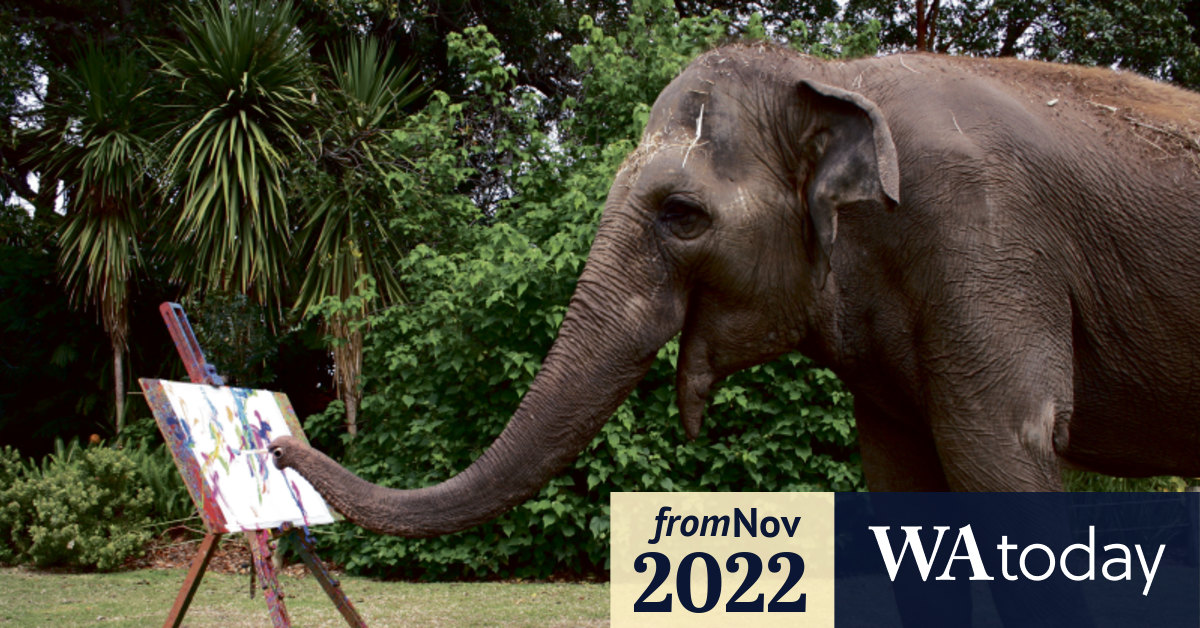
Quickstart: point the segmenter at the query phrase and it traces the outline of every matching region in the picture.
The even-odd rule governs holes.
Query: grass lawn
[[[609,584],[453,583],[430,583],[383,582],[364,578],[343,577],[342,586],[369,626],[608,626]],[[36,571],[24,568],[0,568],[0,588],[6,600],[0,606],[0,626],[48,626],[59,628],[74,626],[155,626],[163,623],[186,574],[183,569],[147,569],[105,574],[73,574]],[[184,626],[231,628],[245,626],[271,626],[260,590],[249,599],[249,576],[206,573],[186,616]],[[288,612],[295,626],[343,626],[347,625],[312,576],[298,577],[281,576]]]

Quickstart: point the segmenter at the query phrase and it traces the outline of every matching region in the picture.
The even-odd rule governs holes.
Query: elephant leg
[[[1069,428],[1073,399],[1073,360],[1069,339],[1018,331],[1008,334],[1008,346],[983,347],[962,341],[963,352],[947,359],[956,368],[955,377],[930,377],[928,398],[938,400],[929,410],[936,446],[950,487],[958,491],[1001,491],[1056,492],[1062,490],[1061,467],[1053,442]],[[1088,606],[1078,589],[1055,582],[1003,581],[990,582],[996,610],[1005,626],[1038,627],[1095,625]],[[1006,536],[1063,548],[1073,540],[1064,501],[1034,496],[998,516],[987,511],[986,504],[971,517],[979,538],[994,539]],[[984,562],[992,574],[1000,570],[992,554]]]
[[[935,428],[935,438],[949,483],[955,490],[990,491],[1061,492],[1061,467],[1053,445],[1055,431],[1067,429],[1071,408],[1069,363],[1041,356],[1032,362],[1037,376],[1010,386],[990,386],[987,390],[996,394],[983,397],[973,395],[956,407],[957,416],[969,416],[966,409],[975,410],[973,426],[941,423]],[[1057,580],[1035,582],[1025,579],[1010,582],[997,575],[1003,571],[997,554],[984,554],[985,569],[997,579],[989,583],[996,613],[1005,627],[1040,628],[1067,626],[1086,628],[1096,625],[1091,610],[1079,589]],[[1036,542],[1058,549],[1083,540],[1072,535],[1066,497],[1027,494],[1003,502],[1008,506],[1000,513],[992,511],[988,501],[977,502],[966,512],[978,538],[987,543],[1006,537],[1024,545]]]
[[[1066,434],[1072,412],[1074,389],[1074,359],[1072,343],[1072,309],[1067,295],[1057,298],[1041,293],[1038,286],[1015,283],[1011,286],[996,286],[988,296],[977,294],[969,309],[948,314],[938,324],[942,332],[922,346],[926,413],[950,489],[960,491],[1062,491],[1061,461],[1055,450],[1055,441]],[[1029,295],[1041,295],[1032,301]]]
[[[856,397],[854,407],[864,474],[870,491],[875,492],[920,491],[938,492],[950,490],[932,436],[919,419],[899,420],[886,414],[874,403],[863,397]]]
[[[956,491],[1062,491],[1061,462],[1054,448],[1055,431],[1066,429],[1071,413],[1071,381],[1068,374],[1056,377],[1041,375],[1037,384],[1005,386],[988,385],[984,391],[976,390],[964,395],[943,394],[941,403],[931,414],[934,442],[950,488]]]
[[[920,420],[904,420],[888,415],[872,401],[860,396],[855,398],[855,413],[864,474],[871,492],[943,492],[949,490],[932,437]],[[968,581],[924,581],[912,572],[901,572],[891,582],[891,589],[901,623],[906,628],[971,625],[973,602]],[[870,502],[879,522],[918,522],[926,515],[920,501],[885,499],[874,499]]]

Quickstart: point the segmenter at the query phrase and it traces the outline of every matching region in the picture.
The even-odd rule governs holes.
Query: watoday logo
[[[1071,581],[1092,581],[1097,579],[1096,526],[1088,526],[1088,543],[1069,544],[1059,555],[1047,544],[1033,543],[1023,547],[1011,542],[1005,534],[994,547],[999,559],[999,575],[1006,581],[1028,580],[1041,581],[1048,579],[1058,570]],[[927,581],[950,526],[932,526],[933,547],[927,554],[922,536],[924,526],[900,526],[904,539],[898,554],[893,548],[891,526],[867,526],[874,535],[889,578],[894,582],[906,557],[911,556],[910,564],[917,570],[922,581]],[[1108,581],[1133,580],[1133,557],[1135,552],[1144,585],[1141,595],[1148,596],[1166,547],[1159,543],[1151,562],[1140,544],[1134,544],[1132,553],[1127,544],[1111,543],[1101,548],[1107,558],[1098,571]],[[983,556],[970,524],[959,527],[941,574],[934,578],[939,581],[953,581],[957,577],[951,573],[956,561],[964,561],[970,569],[970,580],[991,581],[996,579],[985,566]],[[1081,572],[1072,570],[1068,563],[1073,553],[1075,558],[1085,557],[1086,569]],[[1040,570],[1030,567],[1031,563],[1046,565]]]

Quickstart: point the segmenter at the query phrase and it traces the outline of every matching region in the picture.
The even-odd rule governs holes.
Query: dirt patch
[[[1200,168],[1200,94],[1146,78],[1135,73],[1101,68],[1009,59],[978,59],[962,57],[945,57],[948,61],[973,73],[1013,87],[1016,93],[1028,95],[1035,104],[1075,117],[1098,132],[1114,131],[1135,141],[1153,158],[1188,158],[1196,168]]]
[[[1198,124],[1194,118],[1200,114],[1200,94],[1149,79],[1135,73],[1110,69],[1033,61],[1020,61],[1008,58],[989,60],[985,65],[993,70],[991,74],[1007,83],[1025,86],[1029,91],[1054,94],[1103,108],[1133,111],[1152,119],[1169,124]],[[957,58],[977,69],[985,63],[981,59]]]
[[[188,569],[198,552],[202,538],[196,531],[186,528],[174,528],[150,542],[142,556],[129,559],[124,565],[124,569]],[[223,536],[207,568],[208,572],[228,574],[243,574],[249,576],[253,567],[253,561],[247,540],[243,534],[231,534]],[[288,561],[280,572],[289,576],[302,577],[309,573],[307,567],[301,562]],[[341,573],[341,569],[326,563],[332,572]]]

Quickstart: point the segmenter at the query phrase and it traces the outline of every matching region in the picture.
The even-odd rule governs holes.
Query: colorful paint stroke
[[[188,486],[199,508],[218,524],[218,532],[274,529],[286,523],[308,526],[333,522],[334,517],[326,504],[305,479],[292,470],[279,471],[270,461],[267,447],[271,440],[281,435],[303,437],[290,404],[284,395],[264,391],[145,379],[139,381],[149,397],[160,401],[150,404],[158,424],[168,442],[185,477],[199,478],[201,486]]]

